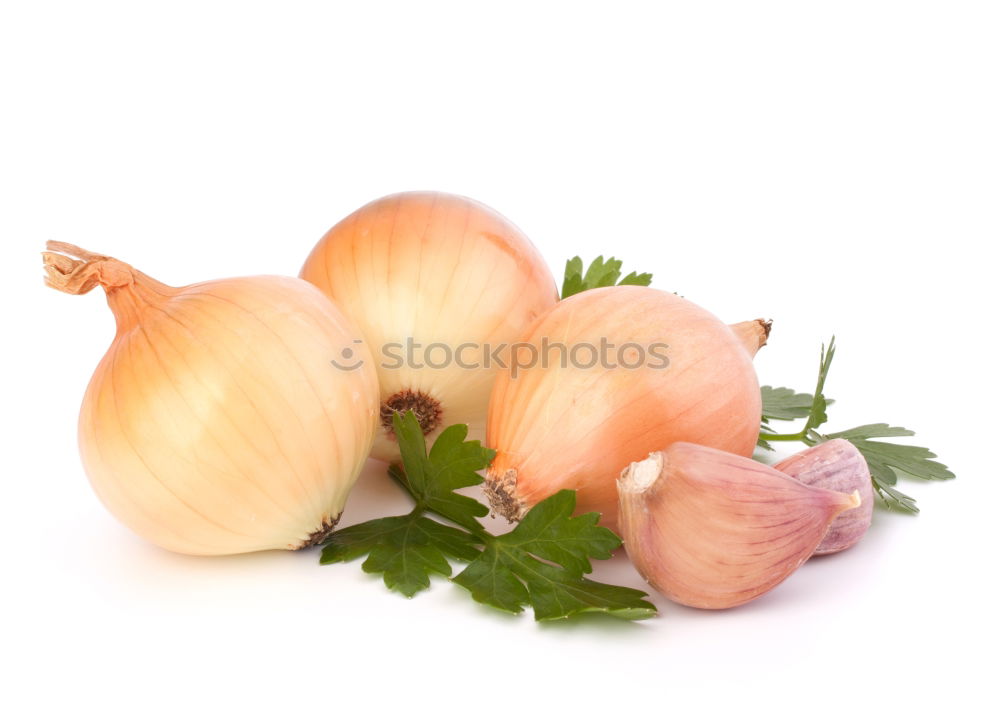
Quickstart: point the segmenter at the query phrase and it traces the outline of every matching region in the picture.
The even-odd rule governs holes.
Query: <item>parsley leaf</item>
[[[914,499],[898,490],[895,486],[900,475],[926,480],[947,480],[956,477],[945,465],[932,459],[938,457],[927,448],[870,440],[876,438],[912,436],[914,432],[908,429],[883,423],[868,424],[837,433],[821,434],[816,429],[828,421],[826,410],[834,401],[826,398],[823,392],[835,350],[833,338],[828,347],[821,348],[821,357],[816,389],[813,394],[796,393],[790,388],[761,387],[762,405],[762,424],[757,446],[774,451],[772,443],[778,441],[800,441],[810,446],[832,439],[841,438],[849,441],[862,453],[869,467],[874,491],[888,508],[915,514],[919,512]],[[793,420],[807,418],[804,428],[794,434],[780,434],[773,432],[769,424],[775,420]]]
[[[763,433],[758,436],[756,446],[765,450],[773,452],[775,450],[773,446],[766,440],[762,437]]]
[[[919,510],[913,498],[899,491],[892,486],[886,484],[873,476],[873,488],[875,492],[883,502],[887,508],[913,514],[918,514]]]
[[[655,615],[655,607],[643,599],[646,594],[634,589],[603,584],[583,578],[584,574],[591,572],[590,558],[607,559],[622,541],[608,529],[597,526],[598,513],[588,513],[574,518],[575,495],[573,491],[563,490],[535,505],[512,531],[489,541],[482,554],[453,580],[469,590],[477,601],[514,613],[520,613],[526,604],[533,608],[536,620],[560,619],[584,612],[603,612],[628,619],[642,619]]]
[[[834,340],[832,337],[829,348],[821,347],[820,367],[815,394],[797,393],[791,388],[765,386],[761,386],[762,409],[761,428],[756,445],[768,451],[775,451],[770,440],[805,440],[810,432],[827,421],[826,408],[835,402],[822,394],[834,353]],[[806,425],[799,433],[786,436],[776,434],[771,431],[770,422],[776,420],[790,421],[806,417]]]
[[[576,493],[564,490],[534,506],[512,532],[496,537],[487,532],[477,519],[489,513],[485,505],[454,490],[482,483],[477,471],[487,468],[495,454],[477,441],[466,441],[467,426],[453,425],[441,433],[428,453],[417,418],[410,412],[393,416],[393,425],[401,450],[402,466],[391,466],[388,474],[413,496],[415,507],[408,515],[380,518],[338,530],[324,542],[320,564],[346,562],[367,556],[362,566],[364,572],[382,574],[385,586],[408,597],[430,587],[431,574],[452,576],[451,561],[463,561],[469,564],[453,581],[469,590],[475,600],[515,614],[532,605],[537,621],[564,618],[584,612],[602,612],[625,619],[644,619],[657,612],[642,591],[595,582],[583,576],[591,572],[591,559],[607,559],[622,542],[613,532],[597,525],[597,512],[573,517]],[[455,525],[447,525],[425,514],[433,513]]]
[[[813,395],[813,399],[807,419],[805,427],[803,431],[807,432],[814,429],[827,422],[828,418],[826,411],[828,402],[823,393],[827,377],[835,352],[835,337],[831,337],[829,347],[821,346],[820,364],[816,387]]]
[[[345,528],[334,533],[326,542],[321,555],[321,564],[350,561],[369,554],[361,568],[367,573],[382,573],[386,587],[409,597],[430,586],[430,572],[450,576],[452,571],[447,557],[470,561],[480,554],[470,533],[439,523],[415,512],[404,516],[381,518]]]
[[[653,274],[632,272],[619,281],[621,274],[622,261],[610,256],[606,262],[601,255],[592,262],[584,274],[583,260],[578,256],[567,261],[561,297],[563,299],[590,289],[618,285],[629,285],[650,286]]]
[[[807,417],[810,413],[813,402],[813,395],[806,393],[796,393],[793,389],[782,387],[761,386],[762,402],[762,419],[764,423],[774,420],[793,420]]]
[[[404,414],[395,413],[393,417],[393,427],[399,443],[404,472],[403,477],[418,505],[470,530],[483,530],[477,519],[488,514],[488,508],[472,498],[454,493],[455,489],[477,485],[483,481],[476,471],[487,468],[496,452],[482,447],[478,441],[466,441],[468,427],[463,424],[451,425],[440,434],[428,456],[423,433],[414,412],[408,411]],[[401,478],[397,470],[396,480]]]
[[[336,531],[325,541],[320,560],[321,564],[350,561],[368,554],[362,568],[365,572],[382,574],[385,586],[409,597],[430,586],[430,574],[452,575],[449,559],[472,560],[479,556],[480,534],[486,534],[477,518],[488,514],[488,508],[474,499],[454,493],[455,489],[479,484],[482,480],[477,471],[487,467],[496,453],[475,441],[465,441],[468,430],[466,425],[452,425],[441,433],[428,455],[422,430],[413,411],[393,415],[393,426],[399,444],[403,466],[390,466],[389,475],[411,494],[417,504],[408,515],[376,519]],[[425,512],[435,513],[462,528],[452,527],[425,516]]]
[[[906,428],[890,426],[884,423],[866,425],[823,436],[824,440],[840,438],[850,441],[864,456],[871,472],[874,489],[889,507],[912,513],[919,512],[914,500],[894,488],[898,475],[906,475],[925,480],[947,480],[955,478],[955,474],[942,464],[932,459],[938,456],[924,447],[869,440],[873,438],[912,436],[914,432]]]
[[[757,446],[769,451],[776,450],[766,438],[770,429],[770,422],[778,420],[789,421],[808,417],[812,411],[813,401],[813,395],[806,393],[797,393],[792,389],[784,387],[761,386],[762,409],[761,432],[757,440]],[[832,404],[834,399],[826,399],[826,405]]]
[[[762,411],[760,436],[757,444],[772,450],[769,440],[806,440],[810,432],[827,422],[828,417],[825,409],[835,401],[827,398],[823,393],[826,381],[835,353],[835,336],[828,346],[821,346],[819,370],[814,394],[797,393],[790,388],[765,386],[761,387]],[[771,431],[769,424],[771,420],[793,420],[806,417],[806,425],[796,434],[777,434]]]

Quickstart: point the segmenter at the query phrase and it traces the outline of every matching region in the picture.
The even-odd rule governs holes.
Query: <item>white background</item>
[[[0,707],[6,714],[159,714],[516,713],[770,714],[983,713],[996,708],[996,410],[995,245],[1000,233],[1000,25],[995,2],[651,3],[85,3],[5,2],[0,13],[0,234],[4,253],[3,320],[2,679]],[[314,241],[342,216],[375,197],[406,189],[438,189],[469,195],[494,206],[526,231],[560,275],[566,257],[612,252],[730,322],[764,315],[775,320],[773,339],[756,362],[762,381],[810,390],[820,343],[836,332],[840,350],[831,374],[832,430],[878,420],[912,427],[960,476],[952,484],[903,484],[924,510],[918,518],[880,512],[865,542],[845,554],[811,562],[772,593],[743,608],[717,614],[686,609],[657,598],[661,617],[635,625],[600,619],[550,626],[494,613],[444,581],[408,602],[352,564],[320,568],[315,553],[200,559],[172,555],[145,544],[117,524],[94,498],[77,459],[75,425],[82,390],[114,332],[101,295],[73,298],[42,288],[39,252],[47,238],[68,241],[121,258],[170,284],[261,272],[295,274]],[[396,509],[397,496],[373,466],[350,501],[344,523]],[[626,560],[598,566],[597,578],[642,586]]]

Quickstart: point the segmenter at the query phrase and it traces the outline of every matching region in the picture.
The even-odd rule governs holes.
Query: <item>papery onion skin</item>
[[[79,423],[79,440],[84,467],[98,497],[118,519],[139,535],[168,550],[195,555],[222,555],[270,549],[296,549],[316,542],[332,530],[370,449],[377,420],[377,383],[366,347],[355,342],[360,334],[324,296],[308,283],[291,277],[263,276],[212,281],[176,288],[159,283],[122,262],[54,242],[45,257],[50,285],[70,293],[83,293],[100,284],[117,319],[117,336],[95,371],[85,395]],[[353,372],[335,370],[329,363],[349,350],[368,361]]]
[[[563,367],[557,362],[522,370],[516,378],[510,370],[498,377],[490,402],[487,445],[498,452],[483,486],[495,512],[514,521],[533,505],[561,489],[577,489],[577,510],[602,512],[602,524],[614,529],[617,518],[616,480],[623,467],[672,442],[688,441],[746,456],[752,455],[759,430],[761,398],[748,341],[749,331],[738,334],[704,309],[674,294],[637,285],[592,289],[563,300],[528,331],[525,341],[539,347],[544,338],[567,345],[596,344],[604,338],[618,346],[631,341],[648,348],[656,343],[667,344],[668,367],[651,369],[649,361],[641,368]]]
[[[751,321],[746,321],[731,325],[730,329],[736,334],[738,338],[748,351],[751,357],[755,356],[759,349],[765,346],[770,335],[772,325],[772,321],[763,319],[756,319]]]
[[[776,587],[811,556],[837,515],[852,513],[860,503],[860,497],[805,485],[774,469],[747,458],[693,444],[677,443],[626,468],[619,480],[621,533],[629,558],[651,586],[675,602],[702,609],[722,609],[742,605]]]
[[[541,255],[517,227],[489,207],[464,197],[434,192],[410,192],[379,198],[351,214],[328,231],[309,256],[299,274],[335,301],[362,331],[378,365],[382,410],[382,429],[377,436],[372,456],[387,461],[399,459],[398,447],[391,431],[391,412],[412,409],[417,413],[429,442],[448,424],[467,423],[470,439],[483,439],[490,391],[499,367],[491,360],[487,368],[482,350],[464,349],[461,358],[466,367],[478,362],[479,368],[464,368],[454,360],[444,368],[428,367],[443,363],[444,349],[433,349],[426,357],[417,349],[412,367],[383,354],[383,347],[405,343],[409,337],[425,348],[436,342],[448,346],[453,355],[462,344],[494,347],[515,342],[532,322],[554,305],[558,298],[554,280]],[[503,361],[510,351],[500,352]]]

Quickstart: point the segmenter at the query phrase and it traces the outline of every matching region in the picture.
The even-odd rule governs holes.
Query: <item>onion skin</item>
[[[440,193],[412,192],[383,197],[361,208],[338,223],[318,242],[299,274],[333,300],[357,324],[375,355],[381,392],[383,427],[376,438],[372,457],[394,461],[400,456],[391,428],[392,410],[415,409],[430,442],[448,424],[467,423],[470,440],[484,438],[487,407],[498,366],[464,368],[454,363],[444,368],[399,366],[379,355],[383,347],[411,339],[425,347],[437,341],[455,350],[463,344],[499,346],[517,341],[527,327],[559,300],[554,279],[538,251],[514,225],[489,207],[464,197]],[[468,351],[462,359],[469,366],[482,352]],[[427,363],[418,352],[416,363]]]
[[[777,586],[811,556],[837,515],[858,507],[861,497],[804,485],[774,469],[747,458],[692,444],[678,443],[626,468],[619,481],[622,538],[631,561],[651,586],[675,602],[702,609],[724,609],[747,603]]]
[[[772,321],[763,319],[754,319],[756,320],[742,322],[731,325],[730,328],[737,336],[746,348],[751,357],[755,356],[759,349],[765,346],[769,337],[772,326]]]
[[[80,416],[79,439],[83,464],[95,492],[110,511],[135,533],[168,550],[195,555],[224,555],[270,549],[296,549],[318,541],[332,530],[369,451],[377,421],[377,383],[370,364],[353,372],[335,371],[329,361],[347,348],[363,353],[354,328],[318,290],[296,278],[267,276],[212,281],[179,288],[163,285],[120,261],[53,242],[45,258],[50,285],[70,293],[83,293],[101,284],[117,322],[117,335],[89,382]]]
[[[678,440],[697,443],[744,456],[752,455],[759,430],[761,398],[745,331],[739,335],[704,309],[674,294],[640,286],[621,286],[587,290],[561,302],[529,330],[525,341],[538,347],[546,336],[550,342],[597,345],[603,337],[619,346],[632,341],[646,347],[658,342],[668,345],[669,367],[632,369],[563,367],[556,362],[523,370],[515,377],[508,371],[498,378],[491,399],[486,444],[498,452],[483,486],[495,512],[512,520],[520,518],[531,506],[561,489],[576,489],[578,512],[600,511],[603,525],[615,529],[618,514],[616,480],[624,466]]]
[[[833,439],[808,448],[774,465],[775,469],[806,485],[848,493],[857,491],[862,503],[857,509],[843,513],[835,519],[814,554],[823,555],[839,552],[855,545],[864,536],[871,524],[874,505],[874,492],[869,468],[863,455],[853,444],[844,439]]]

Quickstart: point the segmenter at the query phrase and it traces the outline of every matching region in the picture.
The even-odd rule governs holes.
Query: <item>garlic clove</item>
[[[774,469],[744,457],[689,443],[677,443],[627,467],[618,481],[620,504],[619,524],[628,555],[650,585],[675,602],[698,608],[719,609],[742,605],[774,588],[811,556],[837,515],[860,504],[860,497],[804,485]]]
[[[860,495],[861,503],[857,509],[844,512],[835,519],[814,554],[821,555],[839,552],[859,542],[871,525],[874,502],[870,471],[863,455],[852,443],[843,439],[833,439],[802,451],[776,464],[775,469],[806,485],[847,493],[855,491]]]

